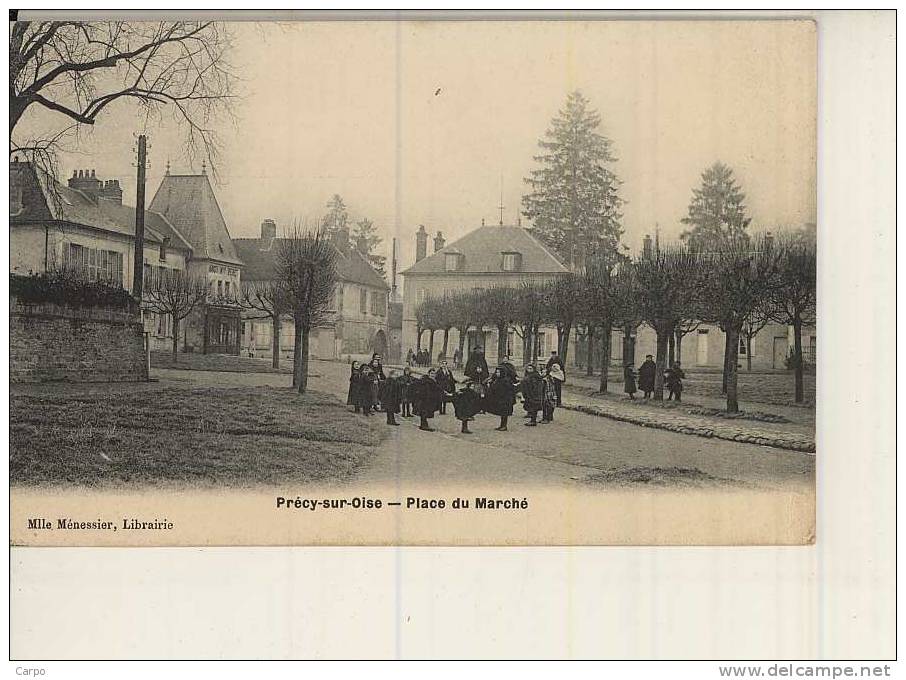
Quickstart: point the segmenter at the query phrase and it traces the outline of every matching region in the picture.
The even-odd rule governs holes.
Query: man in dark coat
[[[470,355],[464,370],[464,374],[475,382],[481,384],[488,378],[490,374],[485,356],[481,347],[476,347]]]
[[[416,381],[413,385],[416,406],[420,421],[419,429],[426,431],[436,431],[428,424],[428,419],[433,418],[445,396],[443,389],[439,386],[435,378],[435,369],[430,369],[426,375]]]
[[[453,398],[455,417],[462,422],[461,433],[466,434],[473,433],[468,428],[468,423],[481,409],[481,397],[476,388],[475,384],[470,381],[466,381],[463,389],[456,393]]]
[[[402,417],[412,417],[412,387],[415,379],[412,375],[410,366],[404,367],[402,375],[398,379],[401,390],[401,413]]]
[[[516,387],[507,370],[502,365],[497,367],[488,382],[483,400],[482,409],[486,412],[500,417],[500,424],[495,430],[500,431],[507,431],[507,425],[508,417],[512,415],[516,396]]]
[[[643,398],[648,399],[651,397],[655,387],[655,379],[657,367],[653,359],[653,355],[648,354],[638,371],[638,387],[643,393]]]
[[[537,426],[537,414],[543,408],[544,386],[543,381],[536,368],[532,363],[525,367],[525,374],[523,380],[520,384],[519,388],[523,396],[523,406],[530,419],[526,426]]]
[[[399,412],[402,399],[402,385],[399,377],[396,371],[391,371],[390,377],[381,384],[380,396],[382,405],[386,415],[386,421],[388,425],[398,426],[399,424],[395,418],[395,414]]]
[[[446,360],[440,362],[440,366],[436,373],[436,380],[438,384],[446,393],[453,394],[456,392],[456,381],[452,373],[447,366]],[[441,414],[446,414],[446,404],[448,400],[446,398],[441,402],[440,411]]]
[[[546,368],[549,375],[552,366],[557,365],[560,370],[560,375],[563,375],[565,381],[565,368],[564,363],[557,350],[551,350],[551,355],[547,362]],[[562,380],[557,380],[553,383],[556,396],[556,407],[562,407]]]

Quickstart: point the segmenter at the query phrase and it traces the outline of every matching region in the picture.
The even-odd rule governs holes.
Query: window
[[[359,305],[360,313],[364,315],[367,313],[367,291],[363,287],[360,291],[360,298]]]
[[[225,290],[225,294],[228,298],[230,295],[230,282],[226,281],[224,286]]]
[[[739,341],[739,356],[743,356],[747,355],[746,339],[740,336]]]
[[[334,306],[336,311],[342,312],[343,308],[343,284],[338,284],[335,290],[335,301]]]
[[[502,255],[502,271],[513,272],[521,270],[521,254],[514,252],[504,252]]]
[[[386,314],[386,298],[384,294],[377,291],[372,291],[370,310],[372,315],[378,316],[382,316]]]
[[[461,255],[458,253],[445,253],[445,271],[458,271],[461,267]]]
[[[421,304],[425,301],[427,297],[427,293],[426,289],[418,289],[416,292],[416,300],[417,304]]]
[[[220,279],[217,282],[217,293],[218,297],[222,297],[223,293],[223,283]]]
[[[64,264],[85,276],[89,281],[105,281],[122,286],[123,280],[122,264],[123,256],[119,252],[87,247],[72,243],[64,243],[63,249],[64,259]]]

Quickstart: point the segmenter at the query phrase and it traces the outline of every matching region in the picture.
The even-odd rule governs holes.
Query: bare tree
[[[513,320],[517,291],[511,287],[501,286],[496,286],[483,290],[473,297],[471,304],[478,316],[478,322],[496,327],[498,340],[497,349],[497,362],[502,362],[504,357],[508,354],[507,349],[508,334]]]
[[[634,283],[632,297],[638,306],[638,314],[655,332],[657,340],[656,347],[656,368],[654,400],[663,400],[664,372],[666,366],[669,340],[681,320],[695,314],[695,294],[700,270],[698,258],[685,248],[667,247],[641,257],[632,263]]]
[[[780,323],[792,325],[794,333],[793,357],[795,376],[795,402],[800,403],[804,400],[802,334],[803,326],[815,323],[816,300],[817,254],[814,240],[800,238],[798,235],[782,235],[773,246],[778,252],[778,272],[777,285],[771,292],[770,300],[773,319]]]
[[[539,325],[542,321],[543,307],[539,289],[531,283],[523,283],[521,287],[513,290],[515,294],[514,305],[514,319],[516,332],[523,341],[523,364],[533,363],[537,360],[538,348],[537,338]]]
[[[701,321],[694,319],[684,319],[677,323],[674,334],[675,338],[676,361],[682,362],[682,343],[685,336],[697,330],[701,326]]]
[[[101,114],[116,102],[127,101],[137,104],[146,116],[158,115],[167,107],[186,131],[186,146],[189,157],[203,151],[215,173],[217,168],[218,141],[214,122],[221,114],[230,112],[235,77],[226,57],[231,45],[227,25],[221,22],[102,22],[39,21],[10,23],[10,108],[9,113],[10,153],[23,152],[27,157],[42,160],[53,154],[62,134],[96,122]],[[68,121],[43,139],[22,139],[14,133],[29,109],[42,109]]]
[[[170,316],[172,320],[172,350],[174,364],[178,359],[178,343],[180,323],[200,304],[207,299],[208,289],[204,278],[190,274],[182,270],[170,269],[162,269],[145,283],[142,303],[145,308],[155,313]]]
[[[742,329],[742,335],[745,339],[745,347],[747,363],[747,371],[752,372],[752,343],[759,332],[768,324],[771,319],[771,311],[766,303],[755,308],[745,320]]]
[[[301,222],[296,222],[287,237],[279,241],[276,254],[276,276],[285,290],[287,302],[294,321],[294,366],[293,385],[301,394],[307,390],[310,331],[331,319],[333,315],[331,304],[337,281],[336,263],[337,251],[326,234],[320,231],[306,231]]]
[[[543,284],[539,290],[543,308],[542,315],[545,322],[553,324],[557,330],[557,345],[558,353],[565,363],[567,358],[570,334],[576,322],[577,312],[577,299],[581,286],[577,277],[571,274]]]
[[[586,265],[581,297],[586,308],[586,317],[592,329],[596,324],[600,329],[601,369],[599,393],[607,394],[610,364],[612,331],[617,311],[617,289],[614,284],[615,260],[612,256],[598,256],[588,261]],[[591,362],[591,345],[589,345],[589,362]]]
[[[249,311],[255,316],[249,318],[265,318],[271,320],[272,330],[272,367],[276,369],[280,367],[280,337],[282,326],[282,316],[290,313],[291,309],[286,290],[281,280],[265,280],[247,282],[243,283],[242,289],[237,301],[242,308]]]
[[[727,354],[725,361],[727,376],[727,411],[733,413],[738,412],[738,361],[739,339],[747,319],[758,309],[766,303],[777,284],[778,265],[777,248],[761,235],[754,238],[729,239],[710,252],[702,255],[702,263],[709,275],[702,279],[702,304],[703,318],[717,322],[727,335]]]

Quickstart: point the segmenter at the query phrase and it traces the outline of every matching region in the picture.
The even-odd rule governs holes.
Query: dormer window
[[[462,261],[463,257],[461,253],[457,252],[448,252],[444,254],[445,260],[445,271],[451,272],[454,271],[458,271],[462,269]]]
[[[502,270],[506,272],[516,272],[521,270],[522,266],[522,258],[521,253],[515,252],[502,252]]]

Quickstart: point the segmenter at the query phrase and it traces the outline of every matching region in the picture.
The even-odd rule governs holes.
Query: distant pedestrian
[[[453,366],[454,370],[458,370],[462,364],[462,354],[461,350],[457,347],[454,351],[453,356]]]
[[[486,412],[500,417],[500,424],[495,430],[500,431],[507,431],[508,417],[512,415],[516,397],[516,387],[507,370],[503,366],[498,366],[488,382],[481,408]]]
[[[401,392],[401,417],[412,417],[412,386],[415,380],[412,374],[410,366],[404,367],[402,375],[398,379],[400,384]]]
[[[555,385],[556,399],[556,404],[558,407],[562,406],[562,382],[565,381],[565,366],[563,361],[558,352],[559,351],[555,349],[551,351],[551,355],[546,366],[548,373],[553,366],[557,366],[559,369],[559,373],[562,377],[558,379]]]
[[[636,382],[636,375],[632,364],[628,363],[624,369],[624,392],[626,392],[631,400],[635,399],[634,393],[637,391]]]
[[[480,384],[484,383],[490,375],[486,359],[482,348],[479,346],[472,351],[466,364],[464,372],[467,377]]]
[[[398,373],[394,370],[392,370],[388,379],[382,382],[380,395],[382,407],[386,415],[386,421],[388,425],[397,426],[399,425],[395,418],[395,414],[399,412],[402,399],[402,387]]]
[[[472,381],[467,380],[464,385],[463,389],[456,393],[453,397],[454,412],[456,419],[461,420],[461,433],[466,434],[471,434],[472,432],[468,427],[468,422],[474,419],[475,415],[481,411],[481,396],[477,390],[477,386]]]
[[[681,367],[681,363],[677,361],[670,370],[665,380],[667,386],[669,391],[668,400],[675,399],[676,402],[681,402],[681,397],[683,389],[683,380],[685,376],[684,372]]]
[[[525,367],[525,374],[519,388],[523,396],[523,406],[529,417],[529,422],[524,424],[527,426],[537,426],[537,413],[542,410],[544,395],[544,383],[536,368],[532,363]]]
[[[406,361],[407,366],[411,367],[415,360],[415,355],[411,347],[407,350]]]
[[[638,370],[638,384],[639,388],[643,393],[643,397],[648,400],[651,397],[655,387],[655,381],[657,368],[652,355],[649,354]]]
[[[354,405],[356,413],[360,411],[360,405],[358,399],[357,392],[359,388],[360,374],[360,363],[357,361],[353,361],[351,365],[351,370],[349,380],[349,385],[346,405]]]

